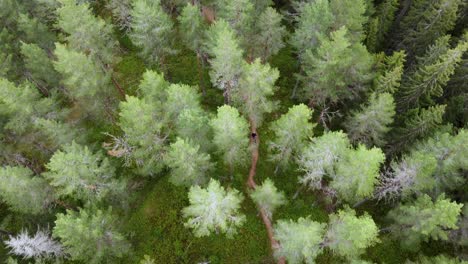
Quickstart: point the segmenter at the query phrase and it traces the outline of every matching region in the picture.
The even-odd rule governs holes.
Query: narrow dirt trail
[[[257,132],[254,126],[251,130],[251,135],[257,135],[254,139],[252,136],[250,137],[251,157],[251,167],[249,172],[249,176],[247,182],[248,187],[253,190],[255,190],[257,186],[255,182],[256,169],[259,156],[259,148],[260,140]],[[274,235],[272,222],[267,213],[264,209],[259,209],[262,220],[266,228],[269,240],[270,240],[271,247],[273,251],[277,250],[280,246],[279,242],[274,238]],[[277,264],[286,264],[284,257],[279,257]]]

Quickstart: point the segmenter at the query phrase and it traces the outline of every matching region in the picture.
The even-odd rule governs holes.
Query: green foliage
[[[186,185],[184,186],[201,185],[206,183],[209,172],[213,169],[213,165],[210,160],[210,155],[199,151],[200,147],[198,145],[194,145],[191,141],[177,138],[176,142],[171,144],[164,159],[166,164],[171,168],[171,176],[168,181],[176,185]]]
[[[331,33],[330,39],[323,40],[315,53],[310,50],[306,51],[303,68],[305,73],[303,77],[304,89],[307,98],[311,98],[315,104],[322,106],[340,101],[346,99],[354,98],[359,91],[365,90],[365,85],[370,79],[372,75],[370,70],[373,62],[372,58],[363,45],[359,43],[352,44],[346,37],[347,29],[343,27],[338,30]]]
[[[285,46],[283,39],[287,33],[286,29],[281,23],[282,17],[276,10],[271,7],[267,7],[260,15],[258,18],[257,31],[254,37],[254,44],[252,48],[254,49],[252,57],[255,58],[260,58],[264,61],[266,61],[273,55],[277,54],[281,48]]]
[[[247,157],[248,151],[247,153],[249,142],[249,127],[247,121],[241,117],[237,109],[227,105],[225,105],[218,108],[217,116],[209,122],[214,132],[214,137],[213,142],[218,151],[223,157],[225,163],[229,165],[231,172],[234,166],[243,164]]]
[[[194,108],[196,109],[186,109],[181,112],[177,118],[176,123],[174,130],[178,136],[184,139],[190,139],[195,144],[200,146],[200,150],[205,151],[209,151],[212,147],[212,129],[210,126],[210,119],[207,113],[201,109]]]
[[[423,264],[464,264],[467,262],[456,258],[451,258],[447,256],[443,255],[438,255],[433,257],[421,256],[418,258],[418,262],[407,261],[406,264],[412,264],[416,263]]]
[[[311,264],[315,263],[315,259],[322,251],[321,243],[324,235],[326,225],[313,221],[309,218],[299,218],[296,222],[289,220],[290,221],[282,220],[278,221],[275,228],[275,238],[280,242],[281,246],[274,254],[278,257],[284,256],[289,263],[294,264],[304,263]]]
[[[312,189],[322,189],[322,180],[324,176],[335,176],[335,164],[344,157],[349,150],[350,144],[347,135],[340,131],[337,132],[326,132],[321,137],[313,138],[311,143],[310,143],[303,148],[297,161],[300,169],[305,174],[298,179],[300,183]]]
[[[184,208],[182,212],[184,217],[188,219],[184,226],[194,229],[194,233],[196,237],[201,237],[210,235],[213,232],[220,233],[226,233],[227,237],[231,237],[237,233],[237,228],[243,225],[246,219],[245,215],[241,214],[239,211],[241,202],[243,201],[243,196],[236,190],[225,190],[217,180],[211,179],[206,189],[203,189],[198,186],[192,186],[190,189],[189,196],[190,206]]]
[[[385,45],[384,41],[388,34],[393,24],[395,18],[395,14],[399,7],[399,0],[383,0],[377,7],[377,11],[375,17],[371,18],[369,22],[369,30],[367,34],[366,45],[371,52],[381,51]]]
[[[261,185],[256,187],[256,188],[250,195],[251,197],[258,206],[268,214],[271,219],[272,215],[277,208],[283,205],[287,202],[284,192],[280,192],[276,187],[271,179],[267,178]]]
[[[61,6],[56,10],[57,16],[57,22],[56,26],[66,34],[65,38],[71,48],[79,52],[86,54],[103,64],[110,64],[116,60],[115,54],[117,47],[117,42],[113,37],[113,27],[100,18],[93,15],[92,11],[88,3],[77,4],[77,0],[59,0]]]
[[[235,31],[237,36],[241,44],[247,51],[249,46],[250,46],[248,42],[252,33],[253,24],[254,20],[254,6],[251,0],[240,0],[236,1],[224,0],[215,0],[215,5],[217,13],[216,14],[219,18],[227,22],[231,28]]]
[[[389,125],[393,124],[393,118],[395,114],[395,104],[392,95],[388,93],[376,94],[374,93],[370,96],[369,101],[366,105],[362,105],[360,110],[352,112],[350,117],[346,120],[345,125],[349,136],[352,142],[360,142],[368,146],[382,146],[385,142],[384,138],[386,134],[390,129]]]
[[[333,28],[338,29],[345,26],[348,30],[346,33],[352,44],[353,43],[361,41],[364,37],[364,23],[368,20],[365,14],[367,6],[365,0],[353,0],[349,1],[331,0],[330,2],[330,6],[334,19]]]
[[[55,226],[53,230],[53,236],[59,238],[66,249],[65,251],[70,255],[73,260],[84,261],[91,264],[104,263],[114,263],[115,257],[121,257],[129,252],[129,245],[122,234],[117,229],[117,218],[112,214],[111,210],[104,211],[100,210],[80,209],[79,212],[68,210],[66,214],[59,213],[55,222]]]
[[[72,144],[64,146],[62,150],[56,151],[46,166],[49,171],[42,175],[49,181],[51,185],[55,187],[57,195],[62,197],[66,196],[77,200],[81,200],[85,202],[93,202],[103,200],[106,196],[120,193],[124,191],[124,185],[119,181],[115,179],[115,169],[110,164],[108,159],[100,153],[93,154],[86,146],[82,146],[73,142]]]
[[[279,76],[278,70],[274,68],[270,68],[269,64],[262,64],[258,58],[253,63],[245,65],[243,74],[239,82],[239,87],[232,92],[232,98],[235,104],[238,105],[240,112],[244,114],[255,128],[260,127],[262,123],[264,114],[270,113],[275,109],[275,104],[270,98],[278,88],[274,86]]]
[[[8,166],[0,168],[0,197],[13,211],[25,214],[30,214],[35,215],[44,213],[52,201],[52,196],[51,189],[43,178],[33,175],[33,173],[30,169],[23,167],[13,167]]]
[[[141,57],[150,65],[163,65],[165,56],[175,53],[175,51],[172,47],[172,37],[173,23],[170,17],[164,11],[159,0],[154,1],[144,0],[136,0],[133,4],[133,8],[131,12],[131,30],[129,36],[133,44],[139,48]]]
[[[185,110],[196,110],[201,109],[200,102],[200,96],[195,88],[187,85],[179,84],[171,84],[167,90],[167,100],[165,104],[165,110],[168,120],[176,120],[181,113]]]
[[[162,162],[162,153],[164,149],[166,138],[164,130],[164,117],[155,109],[157,105],[153,105],[133,96],[127,96],[125,101],[120,103],[119,120],[119,125],[124,133],[121,144],[117,144],[114,148],[116,151],[114,155],[118,157],[123,157],[127,166],[136,165],[138,173],[146,176],[149,175],[153,176],[163,169]]]
[[[27,44],[23,42],[21,45],[21,53],[24,59],[25,68],[28,70],[27,77],[31,79],[37,86],[46,91],[57,87],[59,82],[59,78],[58,74],[55,70],[52,62],[48,56],[45,50],[41,49],[38,45],[34,44]]]
[[[270,156],[271,159],[278,164],[285,166],[289,164],[294,155],[300,151],[307,139],[313,135],[313,129],[316,124],[309,122],[312,117],[313,111],[303,104],[297,105],[290,108],[287,113],[282,115],[279,119],[273,122],[270,128],[275,134],[274,139],[268,142],[271,155]]]
[[[411,203],[401,205],[397,208],[389,212],[389,216],[395,223],[392,229],[395,235],[401,238],[401,242],[408,248],[417,249],[421,241],[428,241],[429,237],[435,240],[448,240],[448,229],[457,229],[457,219],[460,214],[463,204],[459,204],[452,202],[443,195],[439,196],[434,203],[428,195],[424,194]]]
[[[379,241],[378,236],[379,230],[372,218],[367,213],[357,218],[355,211],[346,207],[344,210],[339,210],[338,213],[330,215],[330,219],[328,229],[325,235],[324,244],[330,248],[335,254],[351,259],[357,257],[365,251],[365,249],[373,245]]]
[[[240,48],[239,44],[234,32],[226,21],[222,20],[217,20],[216,23],[211,26],[208,33],[207,50],[211,57],[209,61],[211,66],[210,75],[212,84],[219,89],[224,90],[225,102],[230,103],[230,95],[232,90],[238,87],[239,79],[242,73],[243,65],[245,63],[242,56],[243,52]]]
[[[373,196],[374,187],[378,181],[380,166],[385,161],[385,156],[381,149],[377,148],[366,149],[364,145],[359,145],[357,149],[346,152],[342,160],[337,163],[336,172],[330,185],[334,189],[337,191],[339,198],[351,203],[354,202],[358,202],[360,199]]]
[[[178,20],[180,24],[179,27],[184,43],[189,49],[197,53],[200,53],[205,40],[205,31],[208,26],[204,23],[200,8],[198,5],[194,5],[190,3],[186,3],[188,4],[183,8]]]
[[[385,56],[383,64],[382,62],[384,70],[376,77],[374,85],[376,93],[383,93],[385,92],[393,94],[400,88],[400,84],[402,77],[404,69],[404,65],[406,54],[404,51],[394,52],[391,56]]]

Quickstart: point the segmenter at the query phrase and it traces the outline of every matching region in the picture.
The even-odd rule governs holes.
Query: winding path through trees
[[[251,167],[249,172],[249,176],[247,182],[248,187],[253,190],[255,190],[257,186],[254,179],[255,178],[258,159],[259,157],[259,149],[260,139],[255,126],[251,125],[251,135],[256,135],[255,139],[251,136],[250,138],[251,156]],[[271,247],[273,251],[277,250],[280,246],[279,242],[274,238],[274,234],[272,222],[272,219],[269,218],[267,212],[263,209],[259,207],[260,215],[265,226],[267,231],[268,237],[270,241]],[[279,257],[277,264],[285,264],[286,262],[284,257]]]

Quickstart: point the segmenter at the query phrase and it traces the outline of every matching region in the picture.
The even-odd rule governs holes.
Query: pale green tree
[[[132,0],[109,0],[106,6],[112,13],[112,16],[117,23],[116,23],[121,30],[125,32],[129,32],[130,31],[131,23],[131,19],[132,19],[131,15],[132,5],[131,7]]]
[[[245,65],[243,73],[239,83],[239,88],[232,92],[232,99],[234,103],[243,114],[247,117],[254,128],[260,127],[262,123],[264,115],[272,112],[275,108],[275,104],[271,99],[271,97],[277,89],[275,86],[275,82],[279,77],[279,72],[276,68],[272,68],[267,64],[262,64],[260,59],[256,59],[253,63]]]
[[[41,49],[38,45],[34,44],[27,44],[23,42],[21,44],[21,53],[23,57],[24,63],[27,70],[26,76],[33,82],[38,86],[45,95],[49,94],[50,90],[57,88],[59,81],[59,75],[55,70],[52,61],[48,56],[45,50]]]
[[[348,29],[347,34],[351,43],[356,43],[361,41],[365,37],[364,32],[364,23],[366,23],[368,19],[366,15],[367,4],[365,0],[353,0],[349,1],[331,0],[330,3],[330,8],[334,17],[333,28],[338,29],[344,26]]]
[[[201,109],[200,100],[200,96],[198,93],[196,88],[188,85],[180,84],[171,84],[167,90],[167,99],[164,105],[164,110],[169,122],[178,118],[181,113],[185,110],[196,110]]]
[[[19,212],[19,213],[35,215],[45,213],[47,209],[53,200],[53,195],[52,190],[45,180],[39,176],[35,176],[31,170],[25,167],[14,167],[6,166],[0,168],[0,199],[8,205],[12,211]]]
[[[316,222],[308,218],[300,218],[296,221],[288,220],[290,221],[282,220],[278,221],[275,227],[274,237],[278,240],[281,246],[275,253],[276,257],[285,257],[288,263],[295,264],[305,263],[310,264],[315,263],[315,259],[323,250],[321,245],[325,233],[326,224]]]
[[[184,43],[189,49],[193,51],[197,54],[197,57],[200,61],[202,54],[202,50],[205,39],[205,31],[207,28],[207,24],[204,22],[201,11],[199,6],[195,4],[187,3],[187,5],[183,8],[178,20],[180,24],[180,29]]]
[[[275,133],[273,140],[269,141],[269,146],[272,160],[277,163],[276,171],[281,166],[287,166],[291,160],[302,148],[307,139],[313,135],[313,129],[316,125],[310,121],[313,111],[304,104],[299,105],[296,105],[290,108],[287,113],[282,115],[279,119],[273,122],[270,128]]]
[[[92,57],[98,62],[104,65],[111,64],[116,60],[117,41],[113,38],[113,27],[102,19],[94,15],[90,7],[89,3],[79,3],[75,0],[59,0],[61,5],[56,9],[57,17],[57,21],[56,26],[66,34],[65,38],[72,49],[87,54]]]
[[[356,202],[363,198],[371,197],[373,194],[375,186],[378,182],[380,166],[385,160],[385,156],[381,149],[375,147],[367,150],[364,145],[359,145],[355,150],[347,151],[344,156],[343,159],[339,160],[336,166],[336,174],[331,178],[333,179],[330,185],[335,191],[336,189],[339,198],[351,203]]]
[[[210,117],[207,112],[200,108],[200,109],[194,108],[196,109],[186,109],[181,112],[177,118],[174,130],[177,135],[178,136],[184,139],[189,139],[195,144],[199,145],[201,150],[206,152],[212,149],[212,136],[213,132],[210,123]]]
[[[394,235],[401,239],[402,244],[409,248],[416,250],[420,242],[429,240],[430,238],[436,240],[448,240],[449,229],[457,229],[457,219],[461,212],[463,205],[449,200],[443,195],[439,196],[434,202],[427,194],[420,196],[413,202],[407,204],[403,204],[389,212],[389,217],[395,222],[391,229]]]
[[[254,37],[254,41],[255,45],[253,45],[252,58],[260,58],[264,62],[268,60],[271,56],[277,54],[281,48],[285,47],[284,38],[287,33],[285,26],[281,25],[282,17],[275,9],[271,7],[267,7],[260,15],[256,25],[257,31]]]
[[[365,249],[375,244],[379,241],[378,237],[379,229],[373,220],[371,216],[366,213],[364,215],[357,217],[355,211],[346,207],[344,210],[340,210],[335,214],[330,215],[330,218],[327,231],[325,235],[323,244],[330,249],[337,255],[345,257],[349,259],[353,259],[364,253]]]
[[[227,105],[225,105],[218,108],[216,117],[209,122],[213,130],[214,136],[213,142],[217,150],[222,156],[224,161],[229,167],[231,175],[232,176],[234,166],[242,164],[247,158],[249,141],[249,127],[247,122],[239,113],[236,109]]]
[[[194,144],[189,140],[178,138],[174,143],[170,144],[169,148],[165,156],[164,161],[171,170],[170,182],[176,185],[183,185],[189,187],[193,185],[202,185],[206,183],[210,173],[213,169],[214,165],[211,161],[210,155],[200,151],[200,147]]]
[[[260,208],[260,209],[264,210],[269,217],[271,219],[274,212],[277,208],[283,205],[287,202],[284,192],[279,191],[276,187],[271,179],[267,178],[261,185],[256,187],[255,189],[250,195],[252,199]]]
[[[208,33],[208,43],[206,49],[211,58],[209,62],[211,66],[210,75],[211,81],[214,86],[224,91],[225,103],[229,104],[231,100],[231,96],[232,90],[237,89],[239,80],[242,73],[243,65],[244,65],[243,52],[239,45],[238,41],[233,30],[225,20],[216,20],[216,23],[211,26]]]
[[[395,104],[392,95],[388,93],[378,94],[374,93],[370,95],[368,103],[364,105],[361,105],[361,110],[351,112],[351,116],[344,123],[348,134],[352,142],[360,142],[368,146],[383,146],[385,142],[384,138],[394,120],[395,110]]]
[[[151,1],[147,0],[136,0],[133,4],[133,8],[131,12],[131,29],[129,36],[133,44],[140,48],[140,56],[150,65],[158,65],[163,66],[165,58],[167,55],[176,53],[172,46],[173,38],[172,34],[174,25],[168,14],[166,14],[161,5],[160,0]]]
[[[93,202],[102,200],[112,195],[117,195],[123,192],[125,187],[123,183],[115,178],[115,170],[106,157],[101,153],[92,153],[87,146],[82,146],[72,141],[72,144],[63,146],[63,150],[59,150],[54,153],[46,167],[49,170],[41,175],[49,181],[50,185],[54,187],[58,196],[63,197],[68,197],[85,202]]]
[[[71,259],[78,261],[83,261],[90,264],[105,263],[111,263],[118,258],[123,256],[129,252],[130,246],[125,237],[117,229],[117,217],[112,214],[111,210],[104,211],[100,210],[80,209],[78,212],[69,210],[65,214],[61,213],[57,214],[57,217],[53,231],[53,236],[59,238],[65,248],[65,252],[70,255]]]
[[[50,51],[53,49],[54,43],[56,40],[56,35],[50,31],[46,24],[45,24],[35,17],[30,17],[26,14],[19,14],[17,21],[17,25],[18,29],[21,33],[21,39],[25,42],[30,44],[35,43],[41,48]]]
[[[246,220],[246,216],[239,212],[241,204],[244,198],[237,190],[227,190],[216,180],[211,179],[206,189],[196,186],[192,186],[188,194],[190,205],[182,210],[182,215],[188,220],[184,225],[189,228],[193,229],[195,236],[200,237],[207,236],[214,232],[217,233],[225,233],[229,238],[237,233],[237,228],[243,225]]]
[[[335,132],[326,132],[320,137],[313,138],[311,143],[307,144],[302,150],[297,160],[300,170],[305,174],[299,178],[299,183],[311,189],[318,190],[322,188],[322,179],[326,176],[335,176],[335,169],[337,162],[343,158],[349,150],[351,145],[346,134],[340,131]]]
[[[226,21],[229,25],[236,33],[237,37],[240,41],[241,46],[246,49],[250,46],[248,42],[251,38],[253,31],[254,16],[255,12],[255,8],[251,0],[240,0],[236,1],[224,0],[215,1],[216,12],[217,17]]]

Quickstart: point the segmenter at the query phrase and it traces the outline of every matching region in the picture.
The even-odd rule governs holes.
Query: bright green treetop
[[[261,185],[256,187],[256,188],[250,195],[256,204],[267,213],[270,218],[276,209],[282,205],[286,204],[287,201],[284,192],[279,191],[274,184],[273,181],[268,178]]]

